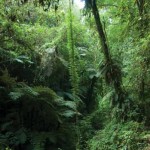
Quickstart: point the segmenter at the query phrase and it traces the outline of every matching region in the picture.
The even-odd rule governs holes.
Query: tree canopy
[[[150,146],[150,44],[150,0],[83,0],[85,4],[84,8],[79,8],[75,0],[1,0],[0,3],[0,100],[0,149],[3,150],[148,150]]]

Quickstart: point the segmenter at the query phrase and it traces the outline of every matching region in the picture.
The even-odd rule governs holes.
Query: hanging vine
[[[76,57],[75,48],[73,34],[73,23],[72,8],[72,3],[73,2],[69,1],[69,10],[67,24],[68,22],[67,37],[68,43],[69,59],[69,69],[71,84],[72,88],[72,92],[74,96],[79,94],[79,78],[77,68]]]
[[[73,29],[73,21],[72,8],[72,4],[71,0],[69,0],[69,8],[68,17],[67,24],[68,22],[67,37],[68,43],[67,47],[68,45],[69,57],[69,69],[71,84],[72,88],[72,92],[74,99],[74,100],[76,103],[76,108],[78,107],[79,103],[77,97],[77,96],[79,93],[79,79],[76,60],[76,55],[74,42]],[[78,126],[78,116],[77,114],[75,119],[76,125],[76,131],[77,137],[76,150],[77,150],[81,149],[79,148],[80,132]]]

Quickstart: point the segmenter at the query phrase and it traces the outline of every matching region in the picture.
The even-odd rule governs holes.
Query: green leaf
[[[72,101],[66,101],[63,105],[68,107],[74,110],[76,110],[76,103]]]
[[[68,118],[72,117],[77,113],[71,110],[67,110],[65,111],[61,114],[61,115]]]
[[[10,92],[9,95],[12,100],[16,100],[20,98],[20,97],[24,95],[23,93],[19,92]]]
[[[16,135],[18,139],[20,144],[24,144],[26,142],[27,138],[24,128],[19,129],[16,133]]]
[[[15,60],[16,61],[23,64],[24,62],[21,60],[17,58],[13,60]]]

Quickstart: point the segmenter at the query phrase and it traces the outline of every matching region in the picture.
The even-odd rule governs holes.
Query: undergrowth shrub
[[[102,118],[100,110],[96,110],[98,111],[95,111],[91,114],[85,117],[84,118],[84,119],[79,122],[80,136],[80,149],[83,150],[87,149],[88,144],[88,140],[92,138],[96,133],[96,131],[97,131],[103,128],[103,116]]]
[[[97,131],[94,137],[88,141],[88,149],[91,150],[143,150],[146,145],[146,141],[144,140],[144,136],[148,133],[144,132],[144,128],[143,125],[137,122],[131,121],[124,123],[117,123],[117,122],[113,120],[108,124],[107,124],[103,130],[99,130],[98,133]]]
[[[66,150],[75,149],[76,134],[74,124],[75,117],[77,113],[76,106],[75,102],[66,100],[59,96],[51,89],[47,87],[39,86],[34,86],[32,87],[23,82],[17,82],[15,78],[12,78],[9,74],[7,70],[4,70],[0,76],[0,84],[1,82],[0,91],[0,149],[3,150],[8,149],[9,146],[13,150],[20,150],[18,149],[27,150],[36,150],[55,149],[67,147]]]

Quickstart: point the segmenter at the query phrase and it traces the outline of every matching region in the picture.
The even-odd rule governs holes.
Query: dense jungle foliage
[[[0,150],[150,150],[150,0],[73,0],[0,0],[0,104]],[[84,8],[79,8],[77,1],[79,5],[84,4]]]

